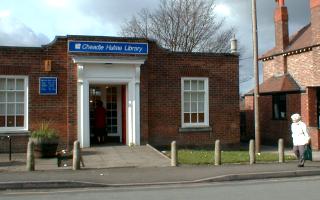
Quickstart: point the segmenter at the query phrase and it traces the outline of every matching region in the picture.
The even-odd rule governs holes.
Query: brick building
[[[127,38],[84,36],[66,36],[56,38],[52,43],[41,47],[0,47],[0,136],[10,135],[13,142],[13,148],[17,151],[25,151],[28,135],[42,120],[50,120],[52,125],[57,129],[60,135],[60,148],[64,148],[75,140],[79,140],[82,147],[89,147],[94,144],[93,128],[95,100],[102,100],[107,111],[106,116],[108,140],[128,145],[137,145],[149,143],[157,146],[170,144],[171,140],[176,140],[179,145],[212,145],[215,139],[220,139],[223,145],[239,145],[239,84],[238,65],[239,59],[237,54],[193,53],[171,52],[160,47],[153,41],[136,38]],[[0,144],[1,151],[6,151],[8,147],[6,139],[1,139]]]
[[[259,99],[260,115],[260,124],[262,143],[270,143],[277,144],[278,138],[283,138],[287,144],[291,144],[291,136],[290,127],[291,123],[290,116],[294,113],[301,113],[303,121],[307,124],[312,140],[312,145],[313,149],[320,149],[320,143],[319,131],[320,123],[320,56],[320,0],[310,0],[310,6],[311,16],[310,23],[291,36],[289,38],[288,29],[288,12],[284,0],[277,0],[277,6],[274,13],[275,31],[275,47],[264,54],[259,58],[263,63],[263,82],[260,86],[260,95]],[[252,137],[254,135],[253,118],[253,93],[249,92],[245,97],[246,127],[246,134]]]

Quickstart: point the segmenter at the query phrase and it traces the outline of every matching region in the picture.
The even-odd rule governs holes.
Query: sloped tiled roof
[[[289,52],[292,51],[306,47],[312,46],[312,39],[311,41],[312,35],[311,29],[311,25],[309,22],[309,24],[302,28],[291,36],[289,39],[289,44],[284,51],[285,52]],[[277,51],[275,47],[274,48],[268,51],[261,56],[260,59],[272,56],[272,55],[279,54],[283,53],[283,52]]]
[[[262,94],[271,93],[290,92],[296,92],[301,91],[301,88],[300,87],[290,74],[286,74],[281,76],[276,77],[274,76],[268,79],[261,84],[259,86],[259,93]],[[254,91],[255,90],[251,90],[245,95],[252,95]]]

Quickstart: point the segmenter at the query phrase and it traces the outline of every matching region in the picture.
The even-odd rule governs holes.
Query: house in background
[[[293,113],[300,113],[304,122],[307,124],[311,137],[313,149],[320,149],[320,138],[319,134],[320,122],[320,0],[310,0],[310,8],[311,16],[310,23],[291,36],[289,38],[288,25],[288,12],[284,0],[276,0],[277,4],[274,15],[275,29],[275,47],[264,54],[259,58],[263,63],[263,82],[260,86],[260,95],[259,99],[260,115],[260,123],[261,139],[262,143],[268,143],[277,144],[278,138],[284,138],[286,144],[291,144],[291,137],[290,126],[291,122],[290,117]],[[249,92],[245,97],[246,127],[246,135],[254,136],[253,99],[253,93]]]

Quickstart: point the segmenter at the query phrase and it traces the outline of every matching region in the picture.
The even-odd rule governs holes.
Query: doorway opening
[[[95,145],[113,145],[126,144],[126,85],[94,84],[89,84],[89,114],[90,146]],[[96,127],[99,122],[101,125],[101,119],[96,119],[101,117],[101,112],[97,111],[98,103],[101,101],[105,111],[103,116],[104,120],[104,125],[102,130]]]

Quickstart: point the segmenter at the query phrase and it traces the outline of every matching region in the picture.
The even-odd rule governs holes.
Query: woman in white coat
[[[301,121],[301,116],[298,114],[294,114],[291,116],[292,122],[291,127],[293,142],[293,151],[299,160],[298,168],[299,167],[304,167],[305,157],[304,159],[304,154],[306,147],[306,146],[309,142],[310,138],[308,133],[307,128],[305,123]]]

